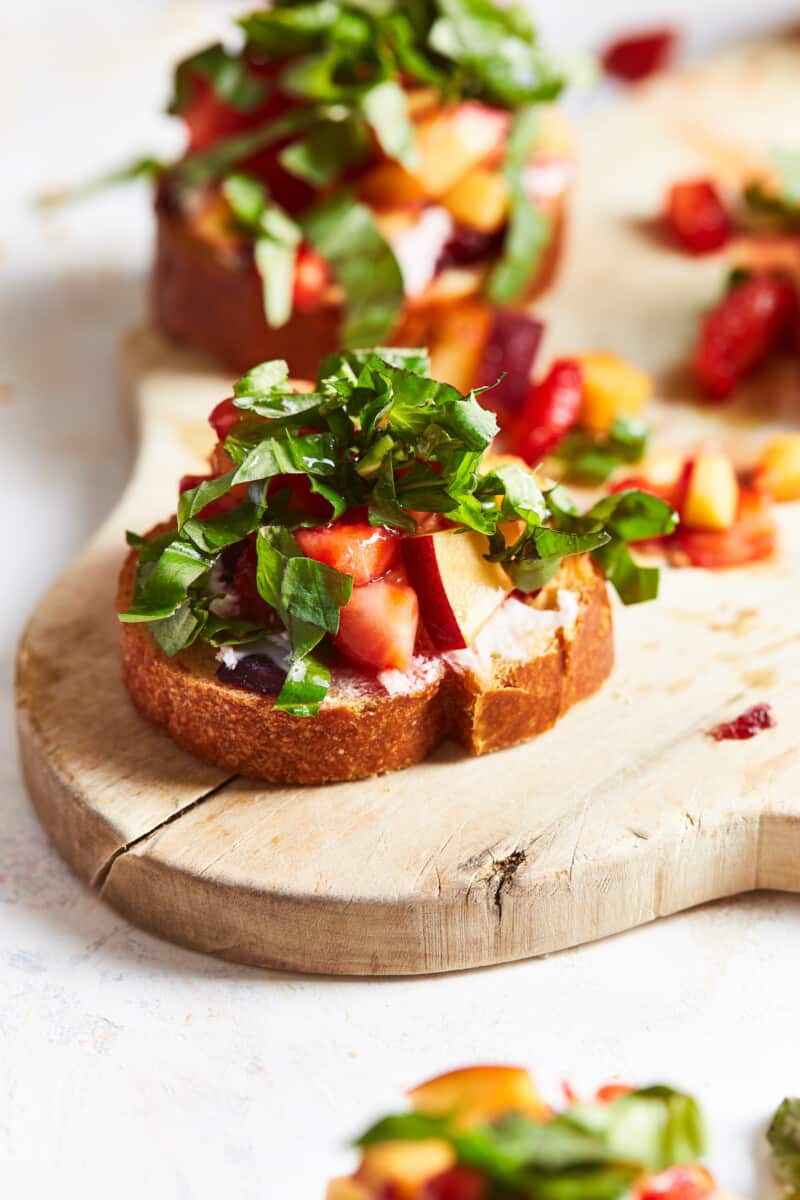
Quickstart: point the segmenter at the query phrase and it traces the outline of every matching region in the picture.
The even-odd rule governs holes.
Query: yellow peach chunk
[[[326,1193],[326,1200],[371,1200],[373,1193],[371,1187],[352,1176],[333,1178],[328,1185]]]
[[[357,1177],[370,1185],[392,1184],[398,1200],[414,1200],[421,1184],[455,1165],[456,1156],[451,1146],[442,1139],[431,1138],[414,1141],[401,1140],[382,1142],[365,1148]]]
[[[720,530],[730,529],[735,522],[739,503],[739,487],[732,461],[726,455],[719,453],[706,453],[698,456],[692,469],[681,514],[684,524],[693,528]]]
[[[388,209],[416,205],[424,199],[424,190],[419,180],[398,163],[390,161],[380,163],[365,173],[359,184],[359,193],[362,200],[376,209]]]
[[[491,326],[492,314],[488,306],[479,302],[467,301],[441,308],[438,321],[429,340],[431,377],[450,384],[464,394],[474,386]]]
[[[508,214],[509,188],[501,171],[478,167],[465,174],[442,198],[442,203],[451,213],[455,219],[465,225],[484,233],[493,233],[502,227]]]
[[[502,110],[493,109],[473,101],[467,101],[441,109],[417,123],[415,141],[417,161],[412,170],[429,197],[440,197],[452,187],[461,176],[502,150],[509,122],[508,114]]]
[[[684,469],[685,459],[684,455],[676,451],[663,451],[648,458],[642,469],[643,474],[649,483],[656,487],[667,489],[676,484]]]
[[[412,1090],[409,1094],[413,1107],[418,1111],[435,1115],[453,1113],[462,1127],[493,1119],[509,1112],[522,1112],[536,1119],[546,1119],[551,1112],[539,1094],[528,1071],[518,1067],[499,1065],[491,1065],[460,1069],[434,1078]]]
[[[768,442],[762,453],[755,475],[757,485],[777,501],[788,501],[800,499],[800,433],[786,433],[777,435]]]
[[[578,424],[595,433],[607,433],[618,416],[637,416],[645,406],[652,392],[652,382],[649,375],[612,352],[596,351],[576,356],[583,370],[583,394]]]

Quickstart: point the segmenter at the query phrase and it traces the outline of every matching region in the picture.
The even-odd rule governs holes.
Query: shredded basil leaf
[[[352,193],[342,192],[316,206],[304,216],[302,223],[306,238],[331,267],[345,294],[346,321],[341,335],[347,347],[369,346],[382,341],[397,324],[404,300],[403,277],[394,254],[378,229],[369,208],[356,200]]]

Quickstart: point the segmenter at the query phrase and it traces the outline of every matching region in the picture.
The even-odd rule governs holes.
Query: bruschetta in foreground
[[[676,518],[665,500],[634,490],[614,494],[579,516],[564,489],[544,483],[521,461],[486,457],[498,425],[475,397],[429,378],[425,352],[382,349],[337,356],[323,363],[316,385],[291,385],[286,364],[275,360],[249,372],[210,417],[219,437],[209,477],[184,479],[176,519],[142,537],[128,535],[132,548],[119,582],[124,678],[138,709],[194,754],[236,772],[277,782],[317,783],[370,776],[420,762],[443,738],[454,737],[473,755],[503,748],[540,733],[603,683],[613,662],[612,622],[606,577],[628,604],[655,596],[658,571],[636,565],[625,543],[669,532]]]
[[[452,1071],[423,1083],[409,1092],[411,1108],[378,1121],[357,1140],[361,1159],[354,1174],[332,1180],[327,1189],[327,1200],[560,1200],[724,1200],[711,1173],[699,1162],[706,1149],[701,1111],[691,1097],[661,1084],[639,1089],[617,1083],[600,1088],[593,1099],[581,1102],[567,1087],[567,1106],[556,1112],[542,1099],[529,1073],[521,1067],[489,1064]]]

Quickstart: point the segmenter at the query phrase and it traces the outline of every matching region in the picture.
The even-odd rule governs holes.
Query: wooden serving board
[[[20,647],[18,689],[21,756],[30,795],[56,846],[77,872],[131,920],[172,940],[235,961],[318,972],[372,974],[437,972],[542,954],[616,932],[716,897],[762,888],[800,890],[800,505],[780,509],[784,545],[777,563],[726,573],[666,571],[660,602],[615,612],[618,666],[606,688],[533,743],[481,759],[467,759],[454,747],[442,747],[427,763],[402,773],[358,783],[311,788],[268,787],[224,774],[187,756],[135,714],[120,681],[113,598],[126,526],[142,531],[173,510],[177,477],[200,466],[209,436],[202,422],[228,381],[145,332],[131,337],[125,354],[141,425],[141,452],[132,480],[115,513],[37,608]],[[564,281],[544,306],[552,330],[547,351],[613,347],[657,373],[662,401],[655,410],[662,441],[689,444],[710,432],[743,454],[784,411],[800,414],[798,368],[780,367],[728,410],[701,410],[688,403],[688,384],[676,366],[685,361],[698,313],[717,294],[724,271],[722,260],[689,260],[662,247],[647,226],[671,178],[710,170],[735,178],[766,145],[796,143],[800,101],[800,44],[749,46],[707,65],[660,80],[587,121],[579,130],[581,172]],[[757,700],[772,703],[778,724],[750,742],[714,742],[707,731]]]

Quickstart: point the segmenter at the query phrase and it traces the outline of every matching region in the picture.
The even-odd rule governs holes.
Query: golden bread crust
[[[364,778],[407,767],[422,760],[445,738],[454,737],[473,755],[509,747],[549,729],[572,705],[596,692],[613,666],[613,636],[611,612],[604,578],[590,557],[566,559],[556,577],[532,603],[539,608],[555,608],[559,589],[569,589],[577,598],[577,618],[569,633],[560,627],[544,634],[526,662],[493,657],[489,663],[455,666],[449,656],[428,661],[411,688],[392,692],[360,672],[344,672],[315,718],[298,718],[274,709],[274,698],[218,681],[213,648],[200,643],[170,659],[161,651],[145,624],[121,624],[123,679],[138,710],[194,755],[236,773],[277,783],[315,784]],[[132,550],[122,568],[117,599],[120,612],[130,606],[138,556]]]

